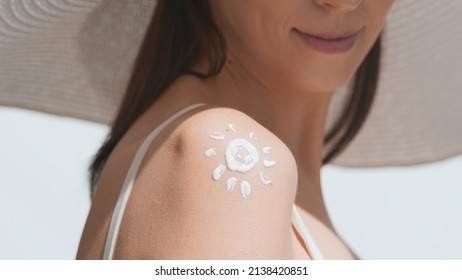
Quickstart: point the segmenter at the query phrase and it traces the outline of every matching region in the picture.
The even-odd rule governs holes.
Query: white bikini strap
[[[294,202],[293,207],[293,212],[295,219],[296,222],[302,234],[303,239],[306,246],[310,254],[314,260],[322,260],[324,259],[318,247],[308,229],[302,219]]]
[[[110,224],[104,251],[103,259],[112,259],[115,245],[124,211],[133,186],[134,180],[145,154],[156,136],[160,133],[160,131],[176,119],[189,111],[207,104],[195,104],[187,107],[178,112],[169,118],[153,130],[143,142],[136,154],[126,176],[113,213]]]

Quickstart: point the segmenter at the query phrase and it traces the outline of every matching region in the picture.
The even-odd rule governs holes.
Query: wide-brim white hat
[[[155,7],[155,0],[1,0],[0,5],[0,105],[18,107],[108,124],[112,122],[121,100],[141,41]],[[448,158],[462,153],[462,37],[462,1],[448,0],[400,0],[395,2],[388,16],[383,41],[380,80],[377,94],[369,115],[359,133],[346,149],[331,162],[338,165],[363,167],[408,165],[431,162]],[[330,128],[349,94],[345,87],[335,93],[329,113],[326,130]]]

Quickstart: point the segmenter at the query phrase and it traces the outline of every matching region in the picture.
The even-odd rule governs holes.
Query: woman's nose
[[[314,0],[314,2],[318,5],[324,8],[326,8],[332,10],[337,10],[343,12],[349,12],[354,10],[359,6],[362,1],[363,0]]]

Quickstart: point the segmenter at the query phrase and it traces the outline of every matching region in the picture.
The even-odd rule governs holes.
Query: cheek
[[[256,69],[255,71],[259,71],[267,75],[267,79],[280,84],[286,83],[288,87],[295,87],[300,90],[311,91],[334,91],[343,86],[352,79],[358,68],[379,36],[384,24],[386,15],[391,4],[380,7],[368,15],[372,18],[365,22],[365,26],[359,35],[352,49],[347,52],[339,54],[326,54],[314,50],[301,40],[295,32],[288,32],[282,36],[273,34],[274,42],[269,39],[266,44],[254,45],[247,45],[252,52],[250,58]]]
[[[287,49],[283,50],[286,57],[278,62],[282,70],[280,74],[293,83],[298,85],[301,89],[320,91],[333,91],[343,86],[350,81],[376,41],[382,30],[385,24],[386,16],[394,1],[390,0],[377,1],[373,0],[369,1],[365,0],[362,15],[357,17],[362,17],[364,26],[355,43],[352,49],[345,53],[341,54],[324,54],[313,50],[305,44],[297,44],[298,38],[293,33],[291,44],[287,45]]]
[[[245,62],[252,72],[265,76],[262,79],[281,85],[286,84],[287,87],[294,87],[299,90],[308,91],[332,91],[337,89],[347,83],[353,76],[356,70],[366,55],[368,50],[374,42],[373,38],[369,37],[364,34],[358,38],[352,49],[345,53],[339,54],[327,54],[314,50],[299,38],[299,34],[288,32],[285,37],[281,38],[277,43],[270,42],[258,44],[248,44],[249,50],[248,58]]]
[[[364,2],[364,9],[368,15],[367,30],[366,28],[368,39],[373,40],[377,37],[384,26],[386,21],[386,17],[394,2],[394,0],[383,0],[379,1],[375,0],[369,0]]]
[[[281,0],[266,0],[267,2],[260,4],[261,0],[253,0],[247,2],[248,4],[242,6],[235,4],[228,12],[225,19],[222,23],[228,44],[232,46],[231,50],[238,52],[253,52],[264,53],[278,47],[284,39],[287,19],[291,13],[290,9],[281,9]]]
[[[302,41],[294,31],[274,28],[261,28],[243,29],[244,31],[236,35],[228,42],[232,56],[236,59],[255,76],[266,83],[275,83],[279,86],[290,87],[305,91],[333,91],[347,83],[352,77],[374,41],[370,34],[361,34],[353,48],[345,54],[324,54],[310,48],[306,43]]]

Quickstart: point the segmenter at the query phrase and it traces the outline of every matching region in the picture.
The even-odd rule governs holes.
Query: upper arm
[[[162,209],[158,209],[162,215],[158,217],[155,238],[157,256],[164,259],[177,258],[200,259],[247,259],[288,258],[290,253],[290,218],[297,185],[296,164],[289,150],[277,137],[246,115],[236,110],[225,108],[213,108],[198,113],[190,117],[179,126],[173,138],[174,143],[165,158],[167,168],[156,166],[155,188],[162,190],[161,205]]]

